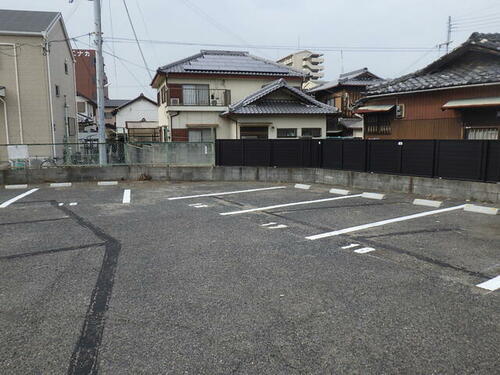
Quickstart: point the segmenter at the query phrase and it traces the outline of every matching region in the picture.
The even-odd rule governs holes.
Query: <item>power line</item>
[[[136,42],[142,58],[144,65],[148,71],[148,73],[151,79],[153,78],[145,58],[139,41],[133,24],[128,8],[126,2],[126,0],[122,0],[128,17],[129,22],[133,32],[134,36]]]
[[[290,45],[271,45],[253,44],[247,45],[224,43],[187,42],[160,40],[138,39],[141,43],[164,44],[171,45],[194,46],[204,46],[226,48],[239,48],[262,49],[296,50],[296,46]],[[437,47],[430,48],[426,47],[372,47],[340,46],[301,46],[306,49],[312,49],[335,52],[343,51],[354,52],[423,52],[434,49],[437,49]],[[107,40],[112,40],[118,43],[128,43],[135,42],[135,39],[117,37],[115,38],[104,38]]]

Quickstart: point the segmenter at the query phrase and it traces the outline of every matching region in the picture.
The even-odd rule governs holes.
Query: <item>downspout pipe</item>
[[[6,144],[10,144],[9,139],[8,120],[7,111],[7,107],[6,103],[4,99],[0,97],[0,101],[3,103],[4,113],[5,132],[6,136]]]

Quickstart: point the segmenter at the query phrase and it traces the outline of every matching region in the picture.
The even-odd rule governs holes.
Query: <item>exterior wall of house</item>
[[[50,43],[50,51],[48,55],[51,83],[53,119],[55,134],[55,143],[62,143],[66,139],[70,142],[76,142],[78,133],[76,117],[76,97],[75,74],[73,55],[72,51],[67,43]],[[47,36],[48,40],[63,40],[66,38],[61,21],[59,21],[52,27]],[[56,85],[59,86],[59,95],[56,94]],[[67,74],[65,68],[65,62],[67,65]]]
[[[500,96],[500,85],[493,85],[491,86],[473,87],[425,92],[376,98],[371,99],[363,105],[404,104],[405,110],[404,118],[400,119],[392,119],[391,124],[391,134],[385,135],[367,134],[365,131],[365,138],[370,139],[376,138],[385,139],[462,139],[464,136],[464,130],[460,110],[442,110],[442,106],[449,101],[463,99]]]
[[[146,121],[155,123],[157,128],[158,124],[158,110],[156,105],[144,99],[140,99],[122,108],[117,110],[116,117],[116,127],[117,133],[126,133],[126,122],[140,122],[144,118]]]
[[[321,128],[321,139],[326,136],[326,115],[295,115],[277,116],[279,115],[269,116],[256,115],[254,116],[246,115],[244,116],[239,116],[235,117],[237,124],[233,122],[233,126],[236,130],[236,138],[240,138],[240,128],[247,126],[268,126],[268,135],[269,139],[273,139],[277,138],[277,129],[297,129],[297,138],[301,137],[302,133],[302,129],[309,128]]]
[[[5,87],[6,95],[4,99],[6,104],[9,139],[7,141],[6,128],[4,117],[4,107],[0,105],[0,143],[4,144],[35,143],[46,143],[51,142],[50,111],[49,102],[46,59],[43,55],[43,37],[30,36],[0,35],[0,44],[4,53],[0,54],[0,84]],[[16,43],[17,49],[7,44]]]
[[[158,118],[160,126],[168,126],[169,140],[174,141],[188,141],[188,129],[212,127],[216,129],[215,134],[218,139],[235,139],[237,135],[234,121],[218,116],[223,112],[228,109],[228,106],[171,106],[167,101],[161,102],[161,95],[159,95]],[[260,89],[265,85],[276,80],[278,77],[261,77],[257,76],[254,78],[219,77],[215,76],[207,77],[177,77],[173,76],[163,80],[159,88],[159,93],[166,85],[199,84],[208,85],[210,90],[214,89],[223,90],[221,89],[230,90],[230,104],[234,104],[252,93]],[[289,84],[297,87],[301,87],[301,78],[289,79]]]

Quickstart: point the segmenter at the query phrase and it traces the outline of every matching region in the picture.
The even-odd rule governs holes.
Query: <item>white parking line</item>
[[[70,204],[69,202],[69,206],[75,206],[79,203],[75,202],[71,202]]]
[[[220,215],[230,215],[247,213],[251,212],[271,210],[271,209],[301,205],[318,203],[337,200],[350,198],[361,197],[361,193],[356,195],[353,195],[337,197],[321,199],[316,200],[304,201],[289,203],[269,206],[249,209],[243,210],[220,213]]]
[[[370,252],[375,251],[375,249],[370,247],[365,247],[363,248],[362,248],[354,250],[355,253],[362,254]]]
[[[131,201],[131,190],[129,189],[125,189],[123,193],[123,198],[122,203],[125,204],[129,204]]]
[[[64,182],[62,183],[50,183],[49,187],[71,187],[72,185],[72,183],[70,182]]]
[[[313,240],[321,239],[323,238],[341,235],[342,234],[354,232],[397,222],[405,221],[427,216],[456,210],[463,209],[465,205],[457,206],[441,209],[424,212],[405,216],[384,220],[352,227],[330,232],[323,233],[311,236],[305,237],[306,239]]]
[[[488,290],[493,291],[494,291],[500,288],[500,275],[493,278],[482,283],[476,285],[477,287]]]
[[[29,195],[33,193],[38,190],[40,189],[36,188],[35,188],[28,191],[17,196],[6,201],[0,205],[0,208],[4,208],[9,206],[11,204],[23,198],[24,197]]]
[[[224,195],[237,194],[251,192],[262,191],[278,189],[283,189],[287,187],[285,186],[280,186],[276,187],[260,188],[235,191],[223,192],[213,193],[194,195],[189,196],[173,197],[167,199],[169,200],[173,200],[188,199],[202,197],[207,197]]]
[[[273,226],[266,227],[268,228],[266,229],[278,229],[287,228],[287,225],[281,224]]]
[[[347,245],[340,248],[342,249],[349,249],[360,246],[359,244],[351,244],[349,245]]]
[[[5,189],[24,189],[28,188],[28,185],[26,184],[15,184],[13,185],[5,185]]]
[[[117,185],[118,183],[118,181],[99,181],[96,183],[100,186],[104,186]]]
[[[275,222],[269,222],[271,223],[261,224],[262,227],[265,227],[274,225],[278,224]]]

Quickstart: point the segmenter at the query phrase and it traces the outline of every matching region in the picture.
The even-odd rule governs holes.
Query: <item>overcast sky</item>
[[[430,48],[446,41],[447,16],[452,16],[454,27],[452,34],[453,47],[463,42],[473,31],[488,32],[500,32],[500,0],[262,0],[126,0],[139,39],[181,42],[200,45],[186,45],[141,43],[149,68],[154,70],[159,66],[196,53],[201,49],[247,50],[256,55],[275,60],[300,48],[313,48],[315,52],[325,53],[325,80],[335,80],[339,73],[366,67],[376,74],[386,78],[393,78],[420,68],[437,58],[443,51],[424,51],[368,52],[368,48]],[[105,55],[106,72],[110,83],[109,90],[111,98],[131,98],[142,92],[154,98],[155,94],[149,86],[150,77],[142,61],[136,44],[106,41],[103,48],[120,58]],[[0,6],[9,9],[61,11],[70,36],[78,36],[93,31],[93,2],[86,0],[76,0],[71,4],[66,0],[2,0]],[[104,38],[134,38],[124,7],[123,0],[102,0]],[[327,48],[331,50],[337,47],[363,47],[361,51],[342,51],[343,59],[339,51],[323,51]],[[79,39],[74,46],[87,49],[89,40],[87,35]],[[230,47],[215,47],[203,44],[235,45]],[[247,48],[249,44],[262,48]]]

